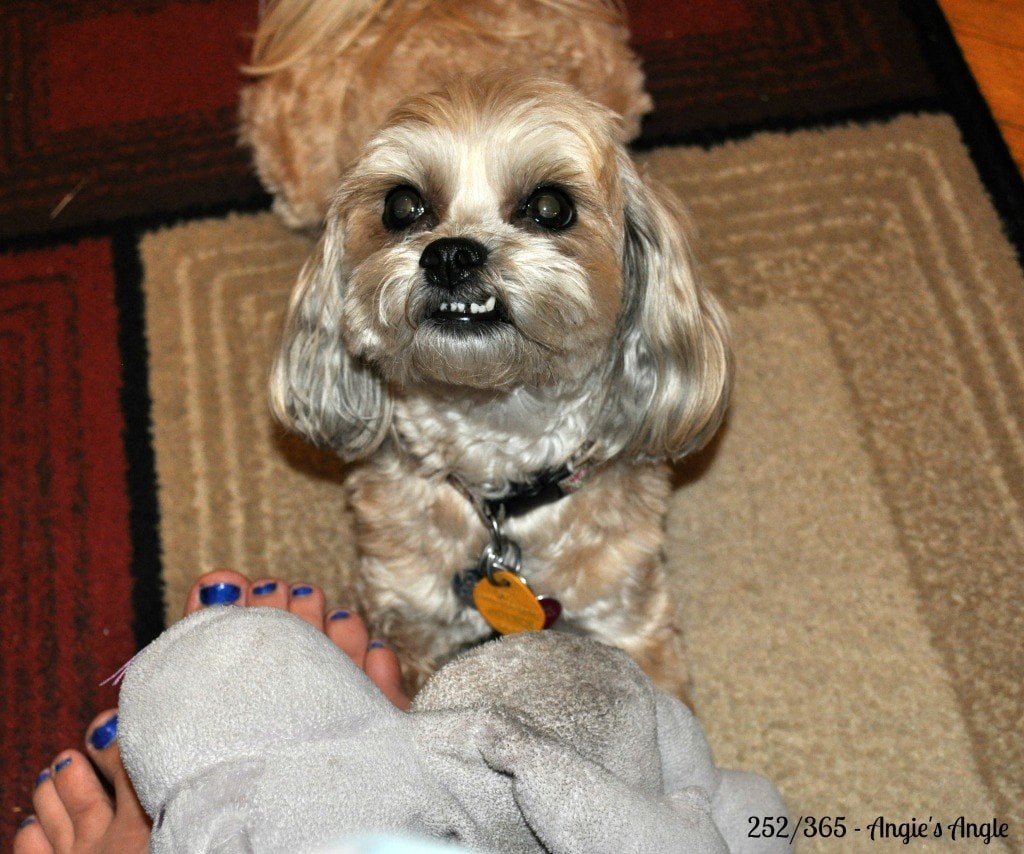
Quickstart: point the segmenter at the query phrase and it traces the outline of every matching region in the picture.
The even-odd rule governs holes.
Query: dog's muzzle
[[[480,272],[487,260],[488,250],[483,244],[468,238],[455,237],[437,239],[426,246],[419,261],[427,283],[435,292],[426,316],[433,320],[471,324],[483,322],[501,322],[506,320],[505,309],[496,295],[485,291],[480,284]]]

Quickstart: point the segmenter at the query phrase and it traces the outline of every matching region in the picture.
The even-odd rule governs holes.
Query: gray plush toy
[[[497,852],[556,852],[563,854],[784,851],[785,842],[747,838],[751,816],[784,816],[785,808],[774,786],[760,776],[716,769],[698,723],[681,703],[656,689],[625,654],[587,639],[555,632],[517,634],[483,645],[446,665],[427,683],[408,714],[392,707],[359,669],[322,634],[289,613],[273,609],[224,607],[199,611],[169,629],[131,662],[121,689],[119,738],[123,759],[143,805],[154,820],[151,852],[304,852],[351,833],[394,830],[456,841],[474,850]]]

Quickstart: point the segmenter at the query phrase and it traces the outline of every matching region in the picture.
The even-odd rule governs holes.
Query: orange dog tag
[[[510,634],[525,631],[534,631],[544,629],[546,622],[546,615],[543,607],[529,587],[517,575],[500,569],[492,574],[498,584],[494,584],[485,577],[476,582],[472,593],[474,605],[490,626],[501,634]]]

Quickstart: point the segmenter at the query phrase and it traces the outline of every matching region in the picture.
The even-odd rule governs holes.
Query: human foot
[[[151,823],[138,802],[122,764],[116,740],[116,711],[109,711],[97,717],[87,730],[86,751],[114,792],[112,800],[98,774],[83,752],[65,750],[39,775],[33,799],[35,814],[24,821],[14,840],[14,854],[130,854],[147,851]],[[344,652],[354,660],[392,703],[405,710],[411,702],[402,689],[400,670],[395,652],[378,640],[370,640],[365,625],[356,613],[341,608],[324,613],[325,599],[321,588],[303,583],[290,585],[270,577],[250,582],[244,575],[228,570],[216,570],[197,579],[186,601],[185,616],[205,607],[223,604],[284,608],[324,632]]]
[[[33,797],[34,815],[24,822],[14,839],[14,854],[91,854],[95,852],[145,852],[148,847],[150,823],[136,797],[121,761],[116,739],[116,712],[111,710],[97,717],[87,729],[85,753],[75,750],[61,751],[50,766],[39,774]],[[89,759],[91,759],[112,788],[113,798],[107,792]]]
[[[267,577],[250,581],[246,576],[231,570],[222,569],[206,573],[195,582],[186,600],[185,616],[201,608],[219,605],[261,606],[285,609],[322,631],[366,673],[388,699],[400,709],[407,710],[411,702],[402,686],[400,667],[395,652],[380,640],[370,639],[365,624],[356,612],[338,608],[325,613],[325,595],[319,587],[304,582],[288,584],[277,578]]]

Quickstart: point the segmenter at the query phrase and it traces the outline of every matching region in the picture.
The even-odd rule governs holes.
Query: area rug
[[[763,771],[778,781],[798,814],[843,817],[866,825],[880,815],[940,820],[1022,819],[1012,795],[1024,786],[1019,683],[1024,594],[1024,540],[1020,516],[1021,420],[1022,346],[1024,280],[948,118],[923,115],[867,126],[762,136],[712,149],[663,148],[642,156],[649,170],[689,201],[702,268],[734,320],[740,372],[729,424],[714,447],[681,469],[669,521],[668,559],[694,670],[697,706],[721,760]],[[353,556],[337,464],[275,431],[261,395],[288,292],[310,247],[267,214],[195,222],[147,235],[142,246],[152,347],[152,384],[168,617],[179,614],[197,566],[230,565],[318,580],[342,597]],[[978,604],[1000,601],[999,617]]]
[[[703,274],[728,307],[740,370],[728,423],[709,449],[678,467],[666,553],[694,674],[696,707],[719,761],[763,772],[780,783],[802,851],[866,850],[900,846],[899,827],[927,825],[930,837],[913,845],[947,849],[958,821],[1007,829],[987,850],[1021,850],[1024,833],[1024,576],[1024,280],[1020,264],[1024,190],[935,7],[928,2],[681,2],[629,4],[657,106],[636,149],[645,169],[674,188],[693,214],[693,246]],[[266,374],[288,292],[310,244],[275,221],[233,141],[231,112],[239,38],[254,17],[254,3],[92,1],[75,6],[10,3],[0,14],[7,53],[0,219],[10,249],[0,260],[2,440],[0,463],[0,640],[10,652],[0,664],[1,848],[29,803],[33,775],[117,695],[99,682],[178,614],[192,578],[215,565],[309,579],[343,598],[354,556],[338,461],[277,430],[265,409]],[[113,89],[68,113],[60,75],[72,76],[66,46],[87,35],[135,33],[180,51],[191,27],[215,42],[201,56],[216,84],[199,91],[184,70],[160,77],[159,62],[140,50],[125,98],[143,98],[124,113]],[[100,84],[110,72],[97,48],[85,70]],[[38,79],[26,75],[31,57],[50,57]]]

